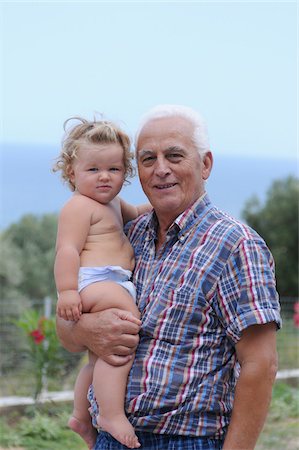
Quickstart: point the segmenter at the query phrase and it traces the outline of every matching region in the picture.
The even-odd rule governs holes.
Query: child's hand
[[[60,293],[58,299],[57,305],[56,312],[58,316],[65,320],[72,321],[78,321],[82,313],[82,304],[80,296],[77,290],[68,290]]]
[[[127,320],[131,322],[137,324],[135,325],[141,326],[142,324],[141,320],[134,316],[131,312],[127,311],[121,311],[121,314],[120,312],[119,317],[123,320]]]

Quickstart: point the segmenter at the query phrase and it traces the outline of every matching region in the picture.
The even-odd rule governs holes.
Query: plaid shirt
[[[241,337],[241,331],[251,325],[275,321],[280,328],[279,301],[275,286],[273,258],[262,238],[251,228],[233,219],[212,206],[206,194],[176,219],[168,231],[166,243],[156,253],[155,246],[157,223],[154,213],[140,217],[128,225],[126,231],[135,251],[136,264],[133,280],[137,289],[137,301],[142,317],[142,328],[140,334],[140,341],[128,382],[126,408],[130,421],[136,429],[162,434],[215,437],[223,437],[229,423],[238,369],[236,358],[235,345]]]

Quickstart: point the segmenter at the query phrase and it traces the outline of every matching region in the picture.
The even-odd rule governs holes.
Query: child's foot
[[[89,449],[91,450],[93,449],[96,442],[97,434],[97,433],[96,429],[92,426],[91,422],[89,423],[79,421],[78,419],[73,416],[69,419],[68,424],[69,428],[70,428],[75,432],[81,436],[81,437],[86,443]]]
[[[97,420],[99,427],[113,436],[117,440],[122,444],[130,448],[139,448],[141,445],[138,440],[138,438],[135,433],[134,429],[126,417],[122,415],[121,416],[113,417],[113,419],[108,419],[100,415]]]

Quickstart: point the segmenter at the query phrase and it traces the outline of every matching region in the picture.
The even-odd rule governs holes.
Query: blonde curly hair
[[[118,126],[112,122],[104,120],[96,120],[90,121],[78,116],[67,119],[64,123],[64,128],[65,134],[63,138],[61,151],[53,167],[53,172],[61,171],[61,176],[64,181],[67,182],[71,190],[75,191],[75,186],[70,177],[73,163],[77,156],[78,150],[84,144],[101,144],[118,143],[124,149],[123,159],[125,170],[125,182],[128,183],[128,178],[133,177],[135,173],[132,163],[133,155],[131,151],[131,142],[129,136]],[[76,121],[80,122],[68,129],[67,124],[71,121]]]

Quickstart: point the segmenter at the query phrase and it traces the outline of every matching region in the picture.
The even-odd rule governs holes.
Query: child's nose
[[[102,179],[108,179],[109,177],[109,172],[104,170],[100,171],[99,172],[99,178]]]

